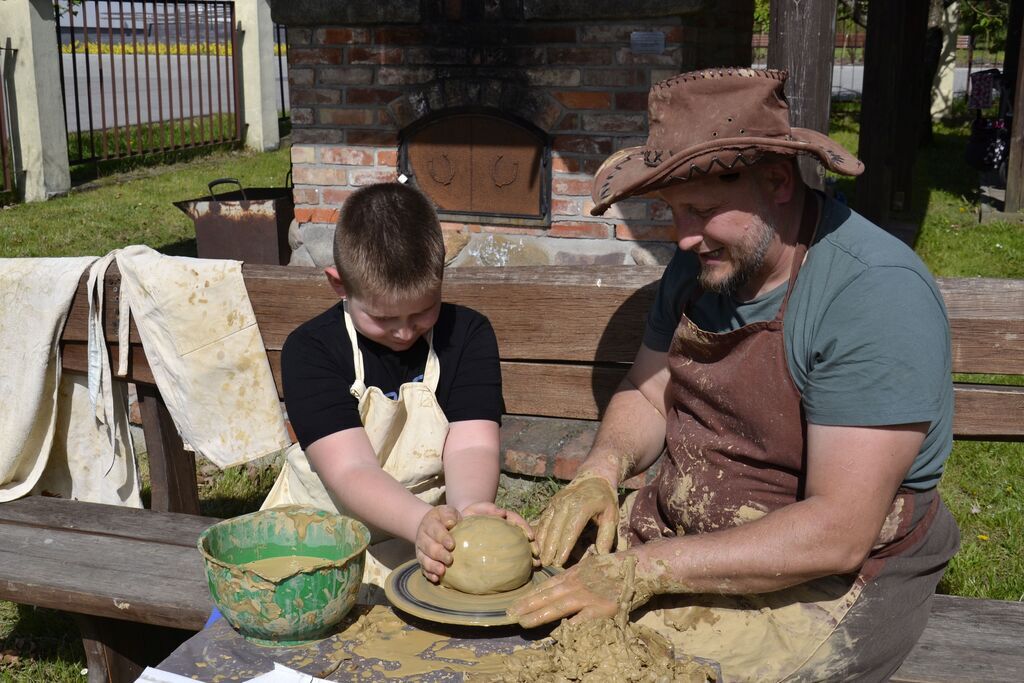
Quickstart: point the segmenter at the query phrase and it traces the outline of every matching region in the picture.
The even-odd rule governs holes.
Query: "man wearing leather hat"
[[[923,630],[936,584],[959,543],[957,527],[935,489],[953,441],[950,336],[943,301],[931,275],[911,249],[845,206],[804,185],[795,156],[809,154],[834,174],[858,175],[864,165],[821,132],[791,127],[784,89],[787,72],[739,68],[683,73],[654,86],[649,97],[649,136],[645,145],[621,150],[606,160],[594,178],[595,215],[632,196],[654,195],[671,207],[678,248],[663,276],[635,362],[610,402],[591,452],[572,482],[554,497],[537,525],[541,562],[563,566],[588,522],[597,524],[596,550],[511,607],[522,625],[531,626],[568,616],[582,619],[613,615],[628,594],[633,619],[670,637],[679,652],[716,660],[727,680],[886,680],[896,670]],[[657,462],[660,467],[653,483],[627,496],[620,509],[618,485]],[[627,565],[635,564],[635,581],[623,591]]]

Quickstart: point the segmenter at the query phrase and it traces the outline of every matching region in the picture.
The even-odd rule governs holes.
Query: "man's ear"
[[[767,184],[772,198],[776,204],[786,204],[793,199],[798,184],[799,170],[794,160],[789,158],[784,158],[767,163],[762,175]]]
[[[340,298],[345,299],[347,296],[347,291],[343,281],[336,267],[332,266],[324,267],[324,272],[333,290],[337,293]]]

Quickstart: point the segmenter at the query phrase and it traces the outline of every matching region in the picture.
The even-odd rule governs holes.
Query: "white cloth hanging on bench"
[[[134,319],[157,386],[182,438],[197,452],[223,469],[279,451],[290,444],[276,387],[238,261],[165,256],[145,246],[136,245],[117,251],[116,258],[121,275],[121,308],[118,374],[125,374],[127,366],[128,331],[126,305]]]
[[[7,398],[0,420],[0,503],[33,493],[86,501],[141,507],[139,478],[127,419],[127,383],[113,380],[127,374],[129,315],[134,317],[156,384],[183,439],[198,453],[224,468],[279,451],[290,444],[274,380],[241,273],[241,262],[165,256],[138,244],[102,257],[0,259],[0,395]],[[59,341],[78,283],[87,268],[89,272],[89,374],[61,373]],[[115,259],[122,274],[119,319],[119,354],[117,372],[111,370],[102,324],[103,285],[106,269]]]
[[[90,285],[94,284],[96,270],[106,266],[94,257],[0,259],[0,367],[5,368],[0,383],[0,394],[6,398],[4,411],[0,412],[0,433],[5,437],[0,446],[0,503],[33,493],[86,501],[140,507],[139,482],[127,418],[127,397],[124,382],[110,388],[101,407],[90,401],[85,375],[62,372],[58,344],[78,284],[84,271],[90,267]]]

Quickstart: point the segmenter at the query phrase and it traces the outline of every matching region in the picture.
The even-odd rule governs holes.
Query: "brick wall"
[[[542,226],[513,227],[496,223],[444,222],[454,263],[486,265],[665,262],[671,252],[672,233],[669,212],[656,200],[633,200],[613,207],[602,217],[590,216],[592,176],[602,161],[616,149],[643,143],[647,133],[646,102],[650,84],[714,59],[720,41],[742,41],[749,56],[749,15],[737,20],[751,0],[729,0],[712,19],[701,15],[622,22],[427,22],[416,25],[338,26],[288,29],[288,46],[296,215],[292,230],[293,264],[329,265],[334,222],[346,197],[361,185],[397,179],[399,131],[425,116],[458,106],[499,110],[529,121],[550,138],[552,153],[550,224]],[[629,39],[634,31],[663,33],[665,46],[662,54],[634,54]],[[746,23],[746,38],[731,35]]]

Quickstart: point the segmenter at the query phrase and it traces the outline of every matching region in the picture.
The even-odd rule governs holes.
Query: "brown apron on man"
[[[815,225],[814,197],[809,195],[784,300],[775,318],[719,334],[702,331],[684,313],[669,350],[671,408],[667,420],[667,452],[656,480],[627,500],[622,532],[630,545],[691,533],[706,533],[746,523],[803,498],[806,478],[805,423],[800,394],[788,371],[783,336],[783,319]],[[736,596],[715,595],[663,596],[649,604],[639,622],[666,634],[681,652],[719,661],[725,681],[885,680],[896,670],[923,630],[936,584],[959,542],[955,523],[934,489],[920,492],[900,488],[870,557],[857,574],[825,577],[774,593]]]

